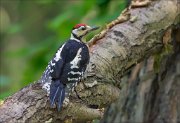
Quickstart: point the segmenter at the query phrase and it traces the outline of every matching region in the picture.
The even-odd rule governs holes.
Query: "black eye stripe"
[[[82,28],[81,26],[81,30],[85,30],[87,28],[83,26]]]

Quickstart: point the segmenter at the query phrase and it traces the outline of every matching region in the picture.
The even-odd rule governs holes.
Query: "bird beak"
[[[95,26],[97,27],[92,27],[91,30],[92,31],[99,29],[100,27]]]
[[[88,32],[89,32],[99,29],[101,27],[94,26],[96,27],[92,27],[88,26]]]

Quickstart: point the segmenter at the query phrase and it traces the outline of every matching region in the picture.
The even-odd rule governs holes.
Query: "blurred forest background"
[[[6,97],[16,92],[16,91],[32,82],[37,80],[40,78],[48,63],[60,45],[69,38],[71,30],[74,25],[78,23],[85,23],[89,25],[97,25],[103,27],[108,23],[116,18],[126,6],[128,0],[0,0],[0,100],[2,100]],[[94,35],[92,34],[87,38],[90,38]]]

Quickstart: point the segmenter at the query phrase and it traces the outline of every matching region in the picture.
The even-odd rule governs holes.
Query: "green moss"
[[[153,65],[154,69],[154,70],[157,74],[159,72],[160,66],[162,62],[162,59],[166,56],[172,53],[173,51],[173,46],[171,44],[168,44],[164,45],[164,46],[160,52],[154,55],[154,60],[155,58],[154,63],[154,67]]]

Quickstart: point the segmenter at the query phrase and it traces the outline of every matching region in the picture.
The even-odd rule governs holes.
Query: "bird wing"
[[[62,71],[63,67],[65,63],[64,61],[65,61],[67,53],[68,47],[66,45],[66,43],[61,46],[60,47],[56,53],[54,57],[49,63],[40,80],[40,81],[43,85],[42,88],[46,90],[49,94],[50,90],[50,86],[53,79],[55,79],[59,78],[60,75]]]

